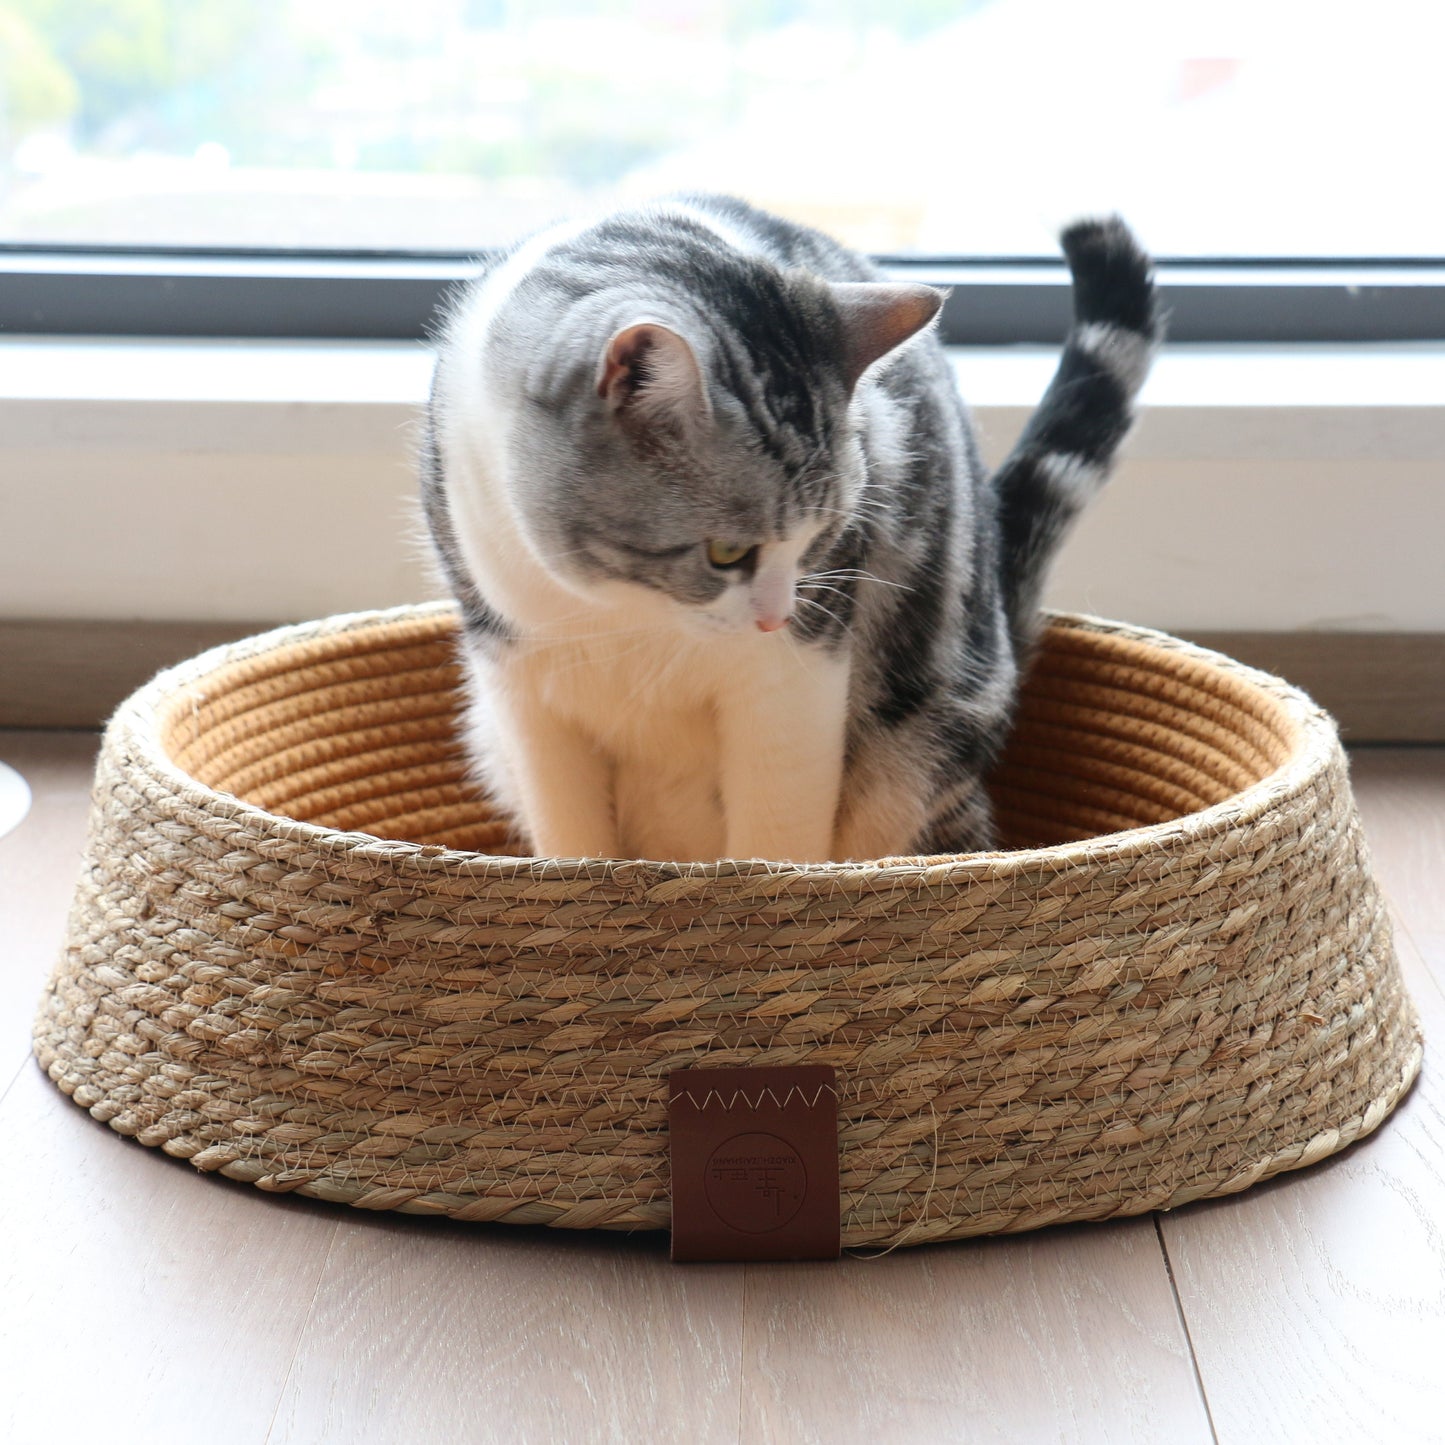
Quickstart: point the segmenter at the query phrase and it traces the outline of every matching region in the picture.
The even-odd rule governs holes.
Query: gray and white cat
[[[498,258],[458,303],[441,339],[422,458],[422,502],[443,569],[461,605],[470,703],[466,741],[480,779],[543,856],[817,861],[980,850],[994,843],[985,776],[1008,732],[1046,568],[1065,529],[1103,482],[1162,331],[1148,259],[1120,220],[1078,222],[1061,238],[1073,275],[1076,320],[1051,387],[1012,455],[989,477],[932,322],[944,298],[932,288],[886,282],[870,262],[818,233],[720,196],[690,196],[547,231]]]

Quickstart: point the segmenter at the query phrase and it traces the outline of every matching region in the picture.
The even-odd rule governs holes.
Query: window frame
[[[455,252],[64,246],[0,243],[0,334],[360,340],[418,340],[428,336],[449,294],[476,272],[479,257]],[[1345,343],[1445,341],[1445,258],[1161,258],[1156,265],[1172,341],[1187,343]],[[940,322],[944,341],[959,345],[1058,344],[1066,330],[1070,311],[1068,273],[1061,260],[1021,257],[882,256],[875,257],[890,275],[952,288]]]

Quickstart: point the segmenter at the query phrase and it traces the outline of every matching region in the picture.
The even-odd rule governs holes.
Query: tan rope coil
[[[37,1015],[36,1054],[60,1088],[118,1131],[241,1181],[339,1202],[489,1221],[628,1229],[668,1226],[667,1074],[684,1065],[834,1064],[838,1072],[844,1243],[887,1246],[1135,1213],[1229,1192],[1324,1157],[1378,1126],[1417,1074],[1422,1050],[1331,722],[1301,694],[1268,677],[1156,633],[1069,616],[1055,619],[1034,667],[1017,733],[993,787],[1009,852],[802,868],[762,863],[579,862],[507,856],[508,832],[469,787],[455,737],[459,679],[452,612],[430,606],[328,620],[247,640],[161,674],[111,720],[98,766],[88,848],[65,949]]]

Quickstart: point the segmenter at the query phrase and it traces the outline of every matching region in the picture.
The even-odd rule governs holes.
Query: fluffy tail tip
[[[1079,219],[1068,226],[1059,237],[1073,278],[1075,317],[1079,324],[1102,322],[1124,327],[1157,342],[1163,335],[1163,321],[1151,259],[1124,221],[1117,215]]]

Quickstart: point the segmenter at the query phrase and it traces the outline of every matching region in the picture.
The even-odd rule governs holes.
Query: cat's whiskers
[[[623,644],[608,647],[606,657],[608,664],[615,665],[625,661],[654,644],[661,629],[655,626],[633,626],[610,629],[583,628],[575,632],[544,631],[527,635],[524,645],[530,655],[543,657],[572,650],[575,655],[570,659],[555,656],[547,665],[554,676],[565,677],[596,661],[590,651],[598,644]]]
[[[678,647],[670,654],[664,654],[659,660],[651,675],[644,680],[644,691],[654,694],[664,693],[668,685],[683,665],[692,656],[690,648]]]
[[[525,634],[525,643],[533,650],[563,647],[571,645],[581,645],[622,637],[648,638],[656,635],[663,629],[641,625],[608,629],[582,628],[574,632],[545,630]]]
[[[559,638],[543,644],[535,650],[540,653],[559,652],[566,648],[576,649],[571,659],[563,658],[549,663],[549,670],[554,677],[565,677],[586,667],[595,665],[598,659],[589,650],[591,644],[601,638],[612,639],[629,637],[629,632],[619,630],[610,634],[591,634],[570,638]],[[614,667],[649,649],[653,639],[653,634],[638,632],[629,645],[607,651],[606,663]]]
[[[871,511],[884,516],[889,510],[887,499],[880,495],[874,495],[864,492],[858,496],[851,507],[837,507],[814,505],[809,510],[819,515],[840,517],[847,521],[853,520],[861,513]]]
[[[863,569],[838,568],[819,573],[805,574],[799,578],[799,585],[808,584],[817,584],[827,581],[869,581],[881,586],[891,587],[903,591],[914,591],[911,586],[879,577],[877,575]]]
[[[816,680],[822,676],[821,659],[814,648],[789,631],[784,634],[792,649],[792,654],[797,661],[801,670],[811,678]]]
[[[823,613],[838,625],[840,629],[847,630],[847,626],[839,616],[825,605],[815,599],[799,596],[797,600],[800,605],[811,607]]]
[[[810,585],[813,590],[821,592],[828,592],[840,597],[852,600],[849,596],[843,589],[822,584],[814,583]],[[815,599],[800,597],[799,600],[810,601]]]

